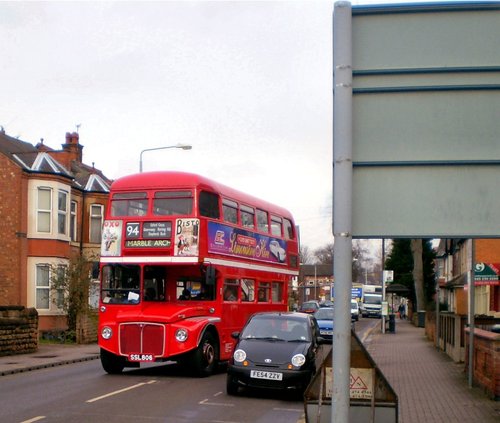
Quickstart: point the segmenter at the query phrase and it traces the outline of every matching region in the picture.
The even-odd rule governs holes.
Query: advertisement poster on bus
[[[258,260],[271,263],[286,263],[286,245],[285,241],[278,239],[213,222],[209,222],[208,229],[208,246],[209,252],[228,255]]]
[[[179,256],[197,256],[199,251],[199,219],[194,219],[191,218],[187,219],[176,219],[175,234],[174,255]]]
[[[122,225],[122,221],[118,220],[106,220],[103,225],[103,228],[101,244],[101,256],[105,256],[114,257],[121,255],[121,243]]]

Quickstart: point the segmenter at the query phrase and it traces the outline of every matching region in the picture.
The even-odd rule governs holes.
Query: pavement
[[[50,344],[40,343],[37,351],[33,353],[4,356],[0,356],[0,376],[7,375],[63,365],[85,361],[99,359],[99,349],[97,344],[86,344],[82,345],[64,344]]]
[[[407,320],[396,320],[395,333],[382,333],[379,324],[363,342],[371,356],[398,396],[399,406],[399,416],[398,423],[439,423],[462,422],[500,423],[500,401],[490,400],[482,389],[468,386],[468,373],[464,363],[456,363],[447,355],[437,349],[433,343],[426,338],[424,328],[417,327]]]
[[[471,422],[500,423],[500,401],[490,400],[480,388],[475,387],[469,388],[467,373],[464,363],[454,363],[445,353],[438,351],[432,343],[425,336],[424,330],[405,320],[397,320],[395,333],[382,333],[379,324],[363,340],[368,351],[398,396],[399,404],[399,416],[398,423],[445,423],[456,422],[467,423]],[[52,344],[40,344],[37,352],[33,353],[0,357],[0,376],[97,359],[99,358],[99,349],[96,344],[80,345]]]

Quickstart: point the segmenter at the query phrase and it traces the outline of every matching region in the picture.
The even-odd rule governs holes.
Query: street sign
[[[394,271],[392,270],[384,270],[383,273],[383,281],[385,284],[392,283],[394,280]]]
[[[354,238],[452,238],[499,237],[500,199],[497,182],[500,178],[500,144],[497,137],[500,132],[500,75],[498,61],[500,53],[500,3],[471,2],[443,4],[353,7],[352,12],[352,164],[353,169],[352,232]]]

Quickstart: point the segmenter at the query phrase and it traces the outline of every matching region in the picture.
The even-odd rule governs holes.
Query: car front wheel
[[[227,375],[226,386],[226,391],[228,395],[234,396],[238,394],[238,384],[231,375]]]

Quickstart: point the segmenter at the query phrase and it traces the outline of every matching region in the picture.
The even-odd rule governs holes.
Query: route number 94
[[[131,239],[138,238],[139,236],[139,223],[127,223],[126,228],[126,237],[127,239]]]
[[[154,360],[154,358],[152,354],[130,354],[128,357],[129,361],[138,362],[153,362]]]

